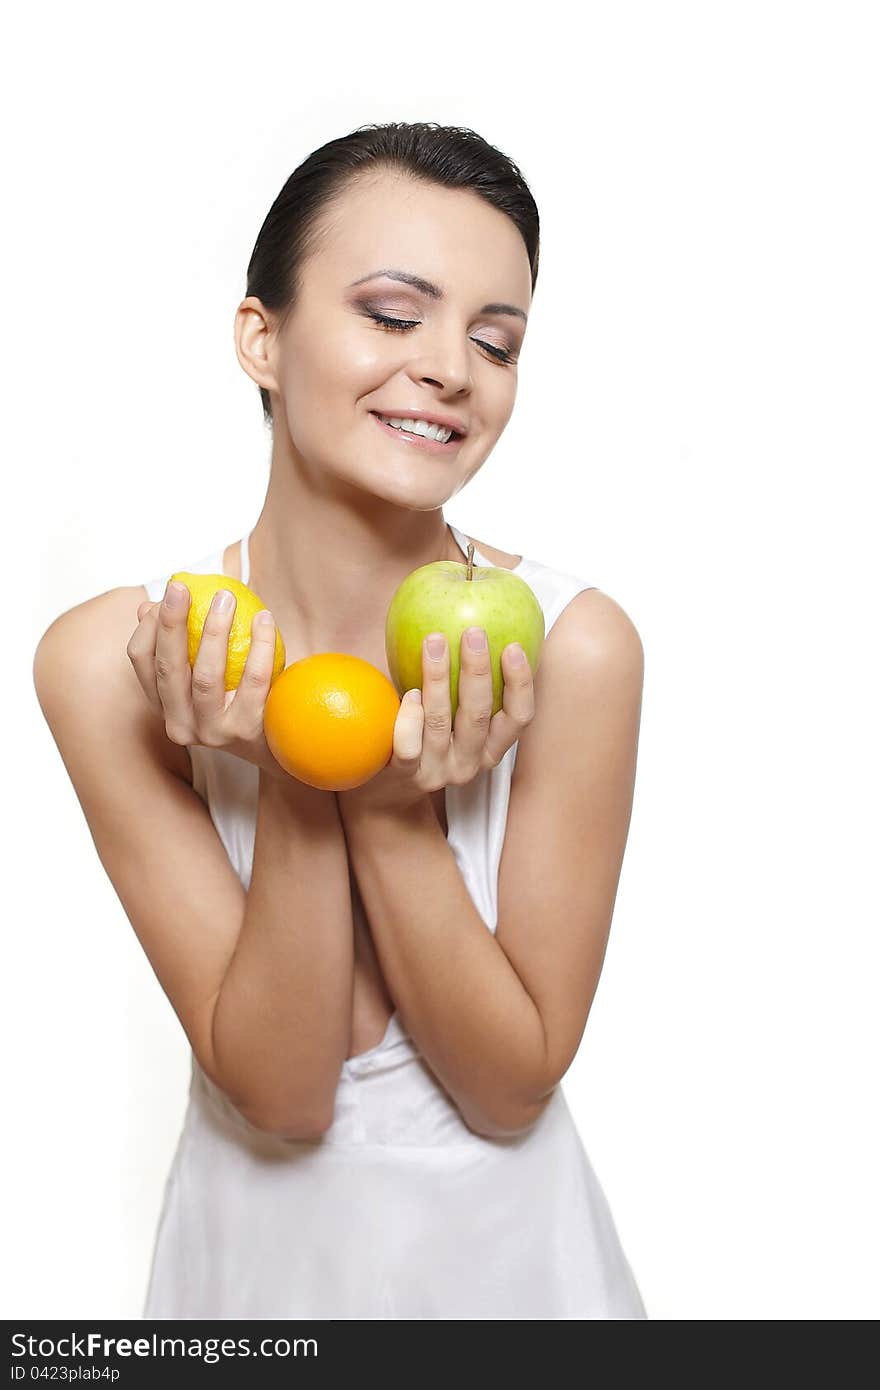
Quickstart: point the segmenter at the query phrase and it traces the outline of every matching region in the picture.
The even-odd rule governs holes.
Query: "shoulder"
[[[625,609],[602,590],[594,588],[579,592],[561,612],[544,641],[534,678],[535,704],[533,718],[518,737],[515,780],[531,789],[548,775],[567,780],[583,757],[609,756],[619,739],[631,743],[638,735],[644,674],[644,650],[639,632]]]
[[[142,690],[127,653],[127,645],[138,624],[137,606],[149,597],[143,585],[119,587],[87,599],[56,617],[41,636],[35,651],[32,671],[35,688],[43,714],[55,734],[73,734],[80,720],[99,721],[112,733],[135,739],[148,748],[162,764],[191,783],[193,773],[187,749],[171,743]]]
[[[87,701],[93,710],[97,701],[101,707],[122,705],[125,709],[135,704],[132,697],[140,688],[127,655],[127,644],[137,625],[137,605],[148,597],[143,585],[112,589],[84,601],[63,612],[50,623],[38,642],[33,661],[33,679],[39,697],[60,713],[67,707]]]
[[[625,661],[643,657],[641,639],[633,621],[620,604],[598,588],[590,588],[575,595],[565,607],[551,628],[545,645],[555,651],[564,650],[570,654],[575,647],[583,653],[586,647],[596,657],[601,650],[609,657]],[[494,565],[513,570],[522,562],[523,557],[503,551],[475,539],[475,545]]]
[[[610,596],[598,588],[591,588],[577,593],[562,610],[546,637],[538,670],[551,669],[555,672],[574,668],[586,671],[604,670],[623,679],[642,681],[644,667],[644,648],[638,629],[627,611]]]
[[[594,587],[579,592],[568,602],[551,627],[543,646],[539,666],[546,672],[548,668],[570,671],[573,662],[593,668],[598,664],[631,680],[641,681],[644,664],[644,653],[640,635],[632,619],[620,604],[602,590]],[[474,538],[475,545],[494,565],[513,570],[519,565],[523,558],[498,549]]]
[[[115,639],[128,627],[123,653],[129,636],[137,625],[137,605],[149,598],[143,585],[115,588],[88,599],[63,612],[51,622],[41,637],[36,650],[34,673],[44,680],[75,670],[78,678],[87,679],[93,675],[102,681],[112,676],[118,653]]]

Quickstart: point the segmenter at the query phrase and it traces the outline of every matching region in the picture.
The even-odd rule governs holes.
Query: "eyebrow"
[[[374,278],[387,277],[410,285],[432,299],[439,300],[444,299],[444,292],[436,285],[415,274],[401,270],[387,268],[374,271],[352,282],[347,288],[352,288]],[[527,323],[527,314],[516,306],[504,303],[490,303],[483,306],[479,312],[514,316]]]

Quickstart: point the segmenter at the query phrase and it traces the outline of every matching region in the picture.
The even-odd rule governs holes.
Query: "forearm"
[[[353,934],[347,854],[336,798],[289,777],[285,782],[261,770],[252,875],[242,929],[215,1006],[213,1027],[215,1056],[230,1097],[255,1123],[296,1133],[321,1125],[331,1105],[349,1042],[353,980]]]
[[[529,1127],[547,1102],[539,1095],[545,1055],[545,1035],[539,1012],[502,948],[479,915],[428,798],[406,812],[348,811],[341,797],[342,816],[350,860],[357,879],[382,969],[402,1021],[441,1083],[454,1098],[468,1124],[480,1132],[511,1133]]]

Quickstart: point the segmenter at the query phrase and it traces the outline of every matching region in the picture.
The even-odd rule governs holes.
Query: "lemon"
[[[198,574],[187,572],[176,572],[170,578],[187,586],[191,596],[187,620],[188,655],[190,667],[195,663],[206,618],[215,593],[221,589],[229,590],[236,599],[228,640],[225,685],[227,691],[237,688],[241,680],[250,646],[252,621],[257,612],[266,607],[257,594],[240,581],[222,574]],[[275,681],[285,667],[285,650],[283,641],[276,625],[275,632],[275,652],[271,682]]]

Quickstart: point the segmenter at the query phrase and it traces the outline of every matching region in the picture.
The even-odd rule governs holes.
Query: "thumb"
[[[406,692],[399,708],[394,728],[393,751],[395,758],[401,763],[418,765],[421,755],[424,714],[421,702],[421,690],[412,688]]]

